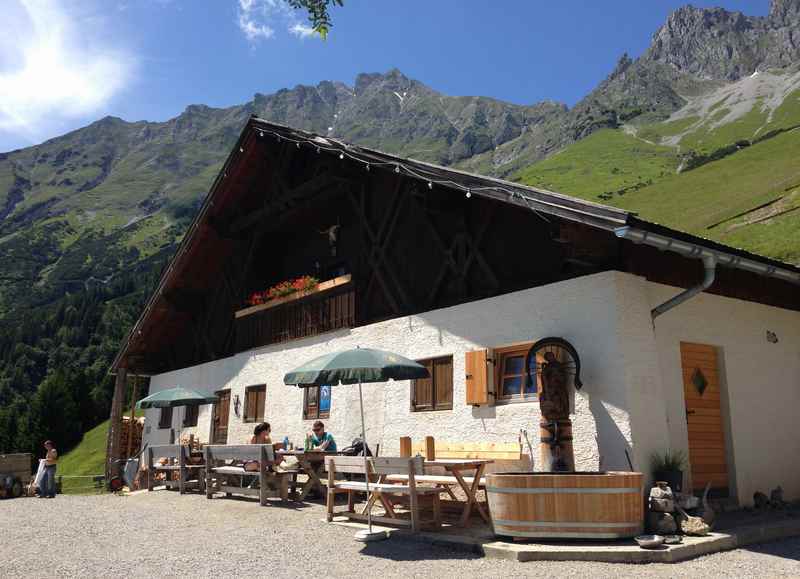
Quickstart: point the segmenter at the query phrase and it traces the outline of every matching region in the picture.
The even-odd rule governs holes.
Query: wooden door
[[[680,346],[683,377],[684,395],[693,491],[703,490],[709,481],[717,496],[727,494],[728,486],[725,440],[721,408],[720,373],[717,348],[709,345],[682,342]]]
[[[218,400],[214,405],[212,419],[212,433],[211,442],[214,444],[227,444],[227,438],[230,404],[230,391],[217,392]]]

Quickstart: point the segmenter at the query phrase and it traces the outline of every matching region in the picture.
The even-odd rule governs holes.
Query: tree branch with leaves
[[[343,7],[343,0],[285,0],[294,9],[307,11],[309,20],[314,31],[318,33],[324,40],[327,36],[329,31],[332,26],[329,9],[334,6]]]

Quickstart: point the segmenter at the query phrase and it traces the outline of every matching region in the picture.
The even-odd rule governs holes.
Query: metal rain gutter
[[[743,257],[710,249],[703,246],[635,228],[627,226],[613,230],[617,237],[631,241],[637,244],[645,244],[661,250],[673,251],[686,257],[702,259],[704,264],[704,278],[701,283],[682,292],[651,310],[651,315],[653,319],[697,295],[712,285],[715,279],[717,265],[722,265],[797,284],[800,284],[800,273],[767,264]]]
[[[705,255],[702,259],[704,264],[704,280],[699,284],[689,288],[651,310],[651,318],[653,319],[686,301],[705,290],[713,284],[716,276],[716,259]]]

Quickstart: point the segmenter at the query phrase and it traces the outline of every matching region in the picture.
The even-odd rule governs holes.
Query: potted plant
[[[666,481],[674,493],[682,492],[683,470],[687,464],[686,453],[680,450],[676,451],[668,450],[662,453],[654,453],[651,458],[651,469],[655,481]]]

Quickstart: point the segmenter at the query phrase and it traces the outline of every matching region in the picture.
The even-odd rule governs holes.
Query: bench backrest
[[[148,456],[152,458],[156,458],[179,459],[181,451],[186,452],[186,449],[180,445],[154,445],[148,447]]]
[[[204,453],[206,460],[209,465],[212,461],[233,460],[251,460],[271,462],[275,462],[275,454],[272,444],[248,444],[246,445],[208,445],[204,446]]]
[[[410,475],[423,473],[424,459],[421,457],[368,457],[370,468],[370,474],[401,474]],[[363,456],[325,456],[325,469],[330,473],[334,472],[356,474],[365,474],[365,462]]]
[[[506,443],[462,443],[442,442],[435,440],[435,452],[436,458],[478,459],[505,460],[522,460],[525,456],[520,442]],[[420,454],[424,456],[426,451],[424,440],[412,445],[412,455]]]

